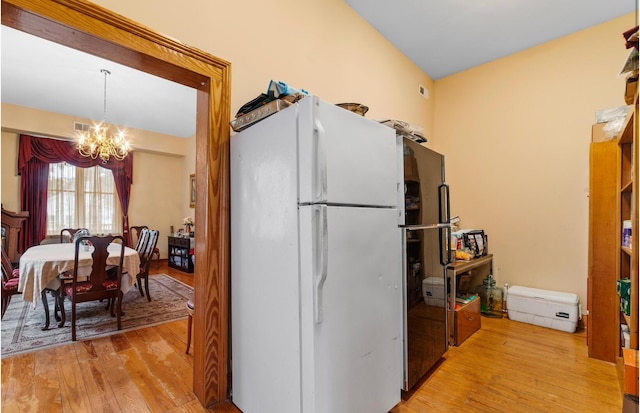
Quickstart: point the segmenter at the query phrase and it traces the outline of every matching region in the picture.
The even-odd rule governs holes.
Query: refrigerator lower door
[[[410,238],[406,237],[407,229],[403,229],[405,233],[404,246],[404,306],[405,310],[404,315],[405,340],[404,353],[405,373],[403,389],[408,391],[437,363],[448,348],[448,321],[447,316],[448,300],[445,267],[441,265],[440,229],[436,228],[413,230],[414,235]],[[411,257],[420,257],[412,260]]]
[[[400,401],[402,381],[402,295],[400,231],[397,227],[397,209],[338,207],[315,205],[300,207],[301,323],[302,413],[386,413]]]
[[[298,222],[295,128],[295,112],[290,108],[270,117],[234,136],[230,142],[231,306],[232,397],[235,404],[245,413],[297,413],[301,412],[300,367],[300,322]],[[264,136],[262,130],[279,130]]]

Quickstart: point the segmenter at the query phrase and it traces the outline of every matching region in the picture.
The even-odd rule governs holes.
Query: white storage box
[[[423,295],[425,303],[429,306],[444,307],[446,298],[444,279],[439,277],[428,277],[423,280],[422,285]]]
[[[579,299],[576,294],[516,286],[508,287],[507,294],[507,306],[509,319],[523,322],[573,333],[576,329],[578,319],[581,318]]]

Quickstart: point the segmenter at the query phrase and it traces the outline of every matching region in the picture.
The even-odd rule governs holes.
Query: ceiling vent
[[[88,124],[83,123],[74,121],[73,125],[73,130],[76,132],[86,132],[90,130],[90,125]]]

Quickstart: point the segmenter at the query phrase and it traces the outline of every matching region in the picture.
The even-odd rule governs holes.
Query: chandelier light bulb
[[[131,149],[126,137],[126,132],[123,130],[118,130],[115,134],[110,132],[110,127],[106,122],[106,104],[107,76],[111,73],[105,69],[101,69],[101,73],[103,73],[105,78],[104,83],[104,112],[103,121],[96,124],[88,131],[80,133],[78,137],[77,148],[81,156],[88,157],[95,159],[100,158],[103,163],[107,163],[110,158],[120,161],[126,157]]]

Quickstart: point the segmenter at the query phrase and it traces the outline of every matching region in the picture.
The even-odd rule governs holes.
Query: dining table
[[[48,308],[45,294],[47,290],[54,291],[60,287],[61,283],[60,275],[74,270],[75,254],[75,243],[61,243],[31,246],[22,255],[19,262],[20,276],[18,287],[18,291],[22,292],[22,300],[32,302],[34,309],[41,298],[45,306],[46,321],[45,328],[48,328]],[[140,259],[137,250],[124,246],[123,271],[121,285],[121,290],[123,294],[130,290],[136,283],[136,275],[139,271]],[[87,277],[91,271],[92,258],[90,249],[80,248],[78,259],[78,277]],[[118,265],[122,246],[118,243],[111,243],[107,248],[109,255],[106,262],[110,265]]]

